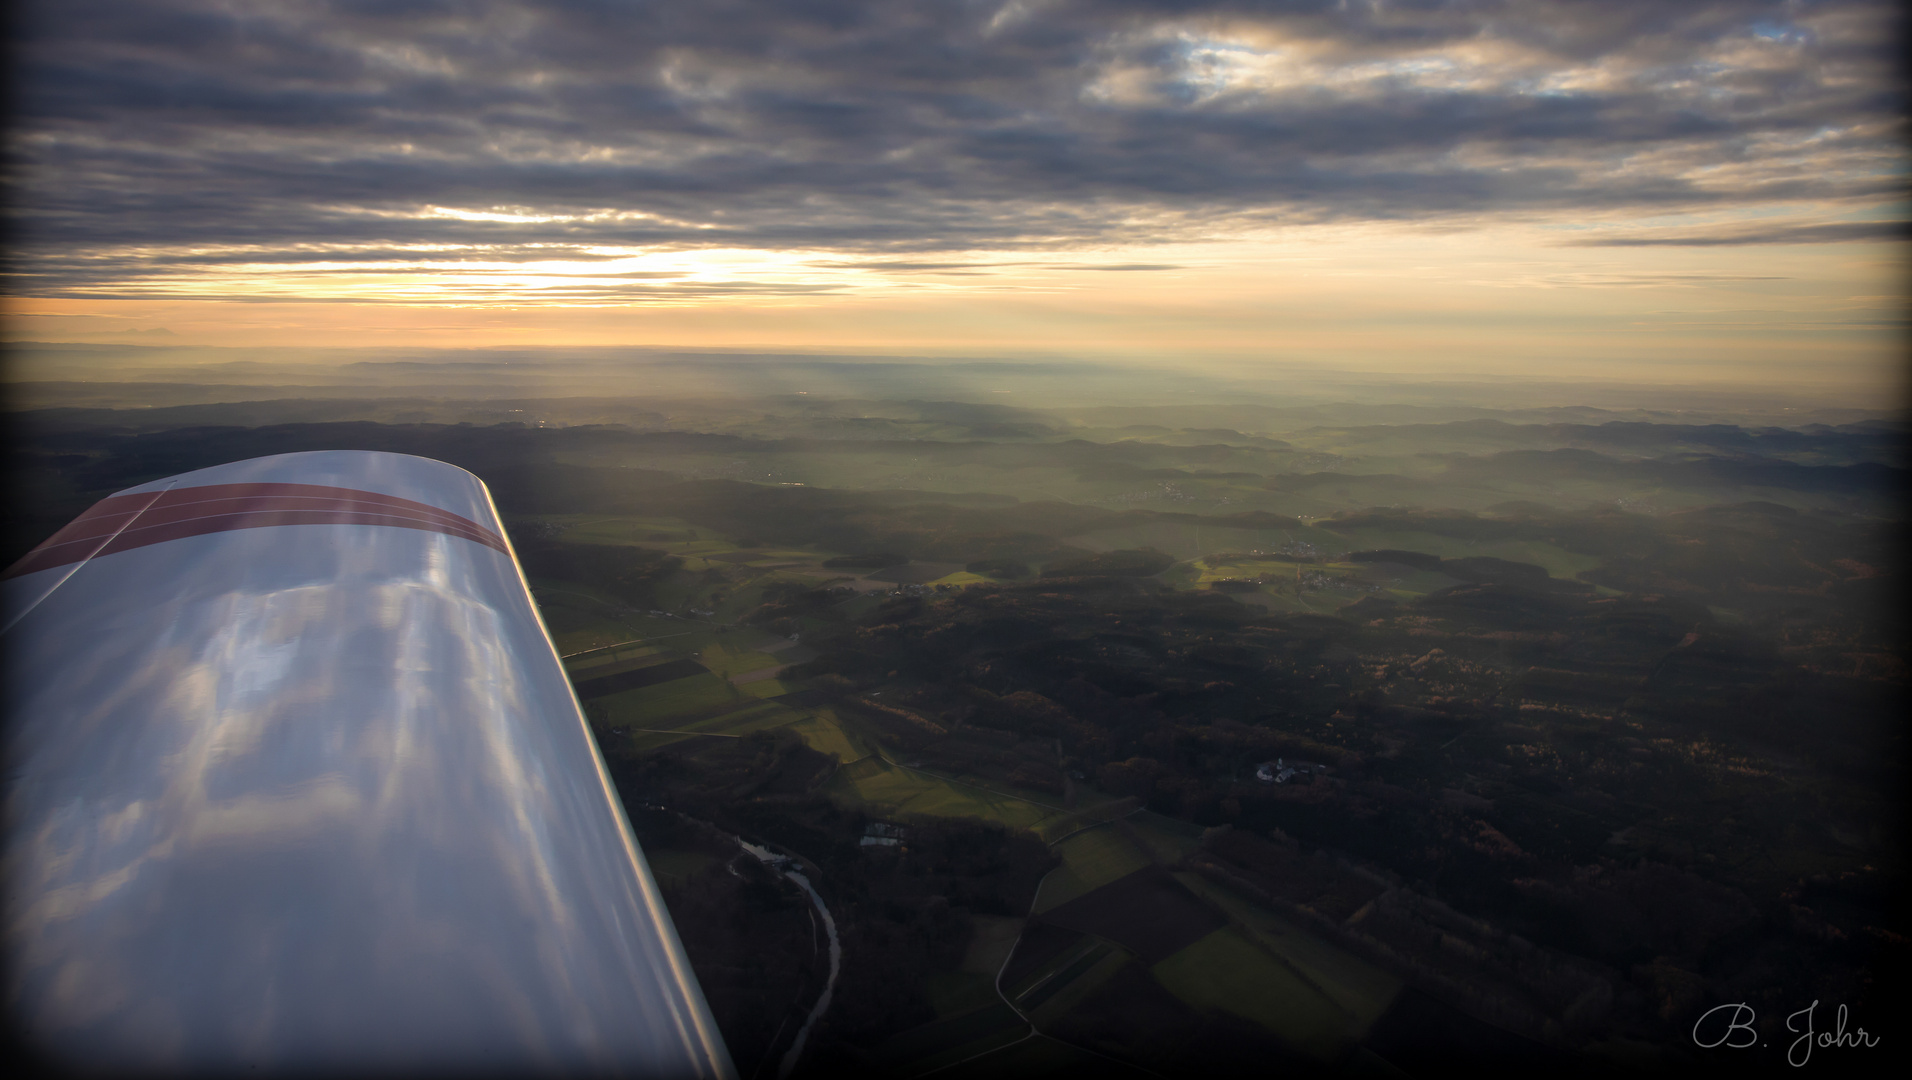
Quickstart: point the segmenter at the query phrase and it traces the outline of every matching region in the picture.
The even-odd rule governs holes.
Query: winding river
[[[761,846],[733,837],[742,849],[754,856],[768,868],[798,885],[811,899],[823,921],[829,940],[830,969],[825,988],[780,1063],[778,1073],[779,1080],[788,1076],[796,1066],[813,1026],[825,1013],[830,1005],[841,964],[841,947],[835,922],[823,899],[803,872],[790,868],[791,862],[788,858]]]

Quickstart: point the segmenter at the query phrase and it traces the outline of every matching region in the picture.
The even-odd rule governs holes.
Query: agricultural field
[[[1188,889],[1218,907],[1229,919],[1234,930],[1280,962],[1346,1014],[1349,1037],[1359,1039],[1387,1010],[1404,987],[1403,980],[1327,943],[1266,908],[1194,874],[1177,873],[1176,878]]]
[[[1057,812],[1052,808],[976,786],[933,776],[872,756],[840,768],[830,782],[829,793],[889,817],[906,818],[941,817],[967,818],[996,823],[1015,829],[1028,829]]]
[[[606,727],[632,726],[645,727],[667,726],[667,722],[702,716],[736,703],[741,696],[727,681],[714,673],[705,672],[653,686],[616,694],[594,700],[593,704],[601,710]]]
[[[547,600],[540,612],[555,646],[562,656],[584,652],[631,639],[634,630],[621,622],[601,615],[593,610],[574,608]]]
[[[1076,833],[1095,828],[1113,820],[1137,813],[1140,805],[1133,797],[1114,798],[1093,788],[1085,782],[1076,782],[1078,809],[1066,812],[1041,822],[1034,830],[1035,834],[1047,844],[1056,844]]]
[[[773,676],[736,681],[733,683],[745,695],[763,699],[776,698],[795,691],[800,688]]]
[[[564,655],[563,662],[567,672],[576,681],[589,679],[638,666],[637,662],[660,656],[659,647],[635,643],[612,643],[608,645]]]
[[[828,708],[819,708],[791,725],[792,730],[798,733],[809,747],[819,752],[836,756],[839,761],[846,764],[870,756],[871,751],[847,733]]]
[[[891,737],[868,706],[845,713],[816,699],[805,677],[782,674],[792,655],[788,639],[643,616],[668,633],[571,660],[579,681],[693,657],[706,671],[592,701],[602,723],[700,734],[632,731],[605,744],[620,754],[715,753],[720,740],[781,729],[822,761],[837,761],[816,793],[846,811],[905,825],[941,821],[973,821],[1051,840],[1057,865],[1044,877],[1026,910],[1051,925],[1009,952],[1024,924],[1020,918],[976,915],[964,952],[949,967],[921,978],[926,1020],[855,1054],[862,1065],[901,1075],[949,1065],[977,1055],[1006,1060],[1056,1042],[1046,1035],[1022,1042],[1030,1029],[997,997],[996,980],[1037,1029],[1105,1039],[1119,1014],[1164,993],[1198,1025],[1216,1025],[1215,1045],[1239,1048],[1261,1037],[1303,1061],[1342,1062],[1388,1012],[1403,983],[1259,904],[1193,873],[1163,874],[1202,849],[1203,828],[1075,781],[1079,809],[1064,809],[1059,795],[1019,790],[999,776],[954,774],[906,765],[913,743],[872,751]],[[1236,552],[1178,563],[1160,578],[1179,588],[1204,589],[1218,579],[1324,574],[1330,586],[1284,598],[1272,586],[1259,600],[1265,607],[1328,611],[1376,589],[1403,602],[1456,583],[1437,573],[1387,565],[1290,560]],[[677,551],[731,574],[790,567],[708,537],[674,542]],[[707,863],[698,856],[663,846],[657,860],[659,880],[687,882]],[[730,588],[746,604],[762,603],[767,582],[762,574]],[[921,578],[930,583],[943,566],[869,574],[869,578]],[[609,609],[612,600],[573,591],[578,609]],[[1400,535],[1373,532],[1340,539],[1375,544],[1402,542]],[[1309,529],[1314,542],[1333,534]],[[1153,540],[1173,539],[1159,526]]]
[[[1039,914],[1050,910],[1121,878],[1150,864],[1150,860],[1111,825],[1101,825],[1077,833],[1054,845],[1054,850],[1063,858],[1063,864],[1045,879],[1033,909]]]
[[[1125,875],[1104,886],[1041,913],[1044,923],[1117,944],[1152,965],[1226,924],[1226,919],[1162,870],[1151,866]]]
[[[663,884],[680,885],[698,876],[717,864],[719,858],[707,851],[675,849],[660,846],[645,850],[644,855],[654,878]]]
[[[1067,1015],[1117,975],[1134,958],[1126,951],[1107,942],[1099,942],[1065,966],[1058,969],[1048,981],[1039,986],[1033,987],[1014,998],[1014,1005],[1040,1029],[1052,1027],[1057,1020]]]
[[[1210,553],[1243,550],[1274,550],[1291,539],[1335,541],[1332,535],[1301,527],[1282,529],[1233,528],[1175,522],[1153,522],[1148,524],[1100,530],[1067,538],[1072,545],[1096,552],[1149,549],[1165,552],[1183,560],[1199,558]]]
[[[1064,1052],[1071,1043],[1140,1062],[1175,1038],[1123,1018],[1144,1007],[1175,1016],[1223,1060],[1259,1043],[1296,1064],[1346,1065],[1372,1033],[1393,1054],[1425,1053],[1446,1028],[1395,1017],[1406,982],[1233,888],[1179,867],[1204,851],[1204,827],[1181,816],[1141,808],[1108,773],[1073,780],[1069,796],[1019,787],[994,760],[1006,745],[959,725],[946,737],[926,739],[898,717],[916,714],[951,726],[948,699],[913,690],[909,675],[887,670],[848,697],[815,681],[813,659],[841,626],[896,618],[899,585],[1005,588],[1001,581],[947,562],[916,561],[883,568],[822,566],[838,552],[739,546],[720,533],[668,520],[578,522],[565,536],[663,551],[697,580],[683,602],[713,604],[710,618],[654,617],[599,589],[544,580],[539,592],[562,642],[573,649],[637,642],[570,660],[579,681],[679,658],[696,660],[703,673],[593,700],[602,724],[704,733],[606,735],[606,751],[639,756],[665,753],[739,764],[753,752],[739,739],[779,733],[835,770],[802,763],[789,779],[759,790],[800,793],[802,775],[822,778],[812,793],[840,812],[910,828],[933,822],[974,822],[1050,843],[1055,861],[1023,911],[1048,925],[1031,938],[1020,915],[971,915],[965,946],[916,983],[923,1013],[894,1035],[853,1052],[861,1067],[908,1076],[984,1054],[974,1063]],[[1151,580],[1180,592],[1219,593],[1268,617],[1333,616],[1353,601],[1376,596],[1411,612],[1428,596],[1477,587],[1445,570],[1345,558],[1345,552],[1392,549],[1466,568],[1523,564],[1591,598],[1615,592],[1571,583],[1602,560],[1538,540],[1480,541],[1370,524],[1352,529],[1327,519],[1274,530],[1158,522],[1073,535],[1077,550],[1179,558]],[[831,580],[852,590],[831,613],[788,600]],[[658,858],[660,880],[686,881],[698,872],[699,860],[664,846]],[[792,613],[776,634],[720,625],[778,605]],[[1520,685],[1529,696],[1575,690],[1577,675],[1529,675]],[[1043,1034],[1035,1037],[996,994],[999,973],[1006,994]],[[1664,830],[1644,821],[1624,839],[1648,844]],[[1301,542],[1321,553],[1301,559],[1269,553]],[[1331,720],[1297,747],[1322,746]],[[1314,790],[1305,787],[1281,794],[1297,806]],[[1313,901],[1345,916],[1334,893]],[[1515,823],[1508,833],[1526,845],[1531,834]],[[1464,663],[1441,678],[1469,677]],[[1053,564],[1029,558],[1030,574]],[[1401,1049],[1404,1030],[1418,1050]],[[1249,593],[1235,583],[1266,582]]]
[[[1123,819],[1122,833],[1148,858],[1159,865],[1174,865],[1198,849],[1203,830],[1200,826],[1144,809]]]
[[[1016,957],[1011,971],[1005,972],[1001,982],[1002,993],[1023,1015],[1029,1015],[1082,976],[1122,953],[1116,945],[1090,935],[1074,934],[1065,940],[1045,941],[1035,934],[1030,934],[1031,954],[1028,958]]]
[[[783,662],[774,655],[745,649],[739,650],[734,643],[718,640],[707,645],[700,651],[699,660],[712,672],[727,680],[752,673],[781,666]]]
[[[1358,1034],[1346,1013],[1287,966],[1232,928],[1219,929],[1152,966],[1151,974],[1172,993],[1198,1011],[1229,1013],[1269,1030],[1285,1044],[1323,1062],[1336,1060],[1350,1048]]]
[[[1552,577],[1573,581],[1580,573],[1597,568],[1604,560],[1599,556],[1569,551],[1554,544],[1539,541],[1510,539],[1481,541],[1447,537],[1423,531],[1368,528],[1335,529],[1344,550],[1396,549],[1414,551],[1452,559],[1487,556],[1544,567]],[[1459,583],[1450,579],[1436,588]]]
[[[1023,927],[1023,921],[1020,917],[979,915],[974,917],[974,930],[965,951],[959,971],[965,974],[987,975],[992,982],[1007,961]]]

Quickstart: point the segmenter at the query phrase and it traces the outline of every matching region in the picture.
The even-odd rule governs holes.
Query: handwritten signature
[[[1803,1067],[1809,1060],[1814,1047],[1831,1048],[1872,1047],[1878,1045],[1879,1037],[1868,1034],[1863,1027],[1847,1033],[1847,1008],[1843,1003],[1838,1007],[1836,1027],[1829,1031],[1816,1031],[1814,1024],[1814,1013],[1820,1002],[1815,1000],[1812,1004],[1788,1016],[1786,1023],[1787,1030],[1797,1035],[1787,1051],[1787,1060],[1793,1067]],[[1693,1035],[1694,1043],[1704,1049],[1720,1048],[1743,1049],[1762,1044],[1755,1028],[1756,1012],[1750,1005],[1742,1002],[1725,1004],[1710,1009],[1694,1024]],[[1709,1020],[1725,1010],[1732,1010],[1726,1018],[1726,1025],[1717,1038],[1707,1041],[1702,1035],[1702,1028],[1714,1029]],[[1796,1023],[1803,1017],[1803,1027]]]

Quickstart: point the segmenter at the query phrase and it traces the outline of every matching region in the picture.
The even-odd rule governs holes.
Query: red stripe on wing
[[[428,504],[374,492],[318,485],[275,483],[247,483],[170,489],[154,499],[152,492],[117,495],[100,501],[6,570],[0,578],[8,578],[165,541],[238,529],[303,524],[354,524],[399,527],[458,536],[502,552],[509,550],[499,534],[465,517]]]

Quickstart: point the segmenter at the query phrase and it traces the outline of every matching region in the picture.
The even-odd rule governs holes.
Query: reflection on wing
[[[105,500],[6,572],[3,597],[10,679],[7,995],[14,1025],[57,1061],[92,1067],[497,1070],[545,1069],[648,1076],[729,1076],[733,1070],[481,482],[447,464],[394,454],[323,452],[243,461],[135,488]]]

